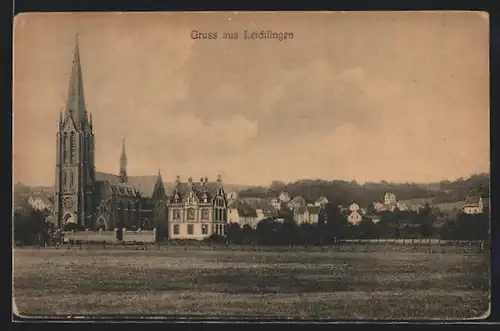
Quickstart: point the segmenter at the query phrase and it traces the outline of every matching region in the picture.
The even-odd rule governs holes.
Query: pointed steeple
[[[126,170],[127,164],[127,160],[125,148],[125,140],[126,139],[122,138],[122,149],[120,159],[120,179],[122,183],[126,183],[127,181],[127,174]]]
[[[160,169],[159,168],[156,182],[154,188],[153,195],[158,199],[164,199],[164,198],[166,194],[162,178]]]
[[[78,35],[76,35],[76,39],[73,58],[72,68],[69,87],[68,94],[65,117],[71,115],[76,124],[85,123],[87,116],[85,106],[85,102],[83,86],[82,70],[81,65],[78,40]]]

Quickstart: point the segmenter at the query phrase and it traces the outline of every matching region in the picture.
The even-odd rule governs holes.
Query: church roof
[[[159,175],[146,175],[144,176],[128,176],[127,183],[133,186],[145,197],[151,197]],[[119,183],[121,178],[117,175],[101,172],[96,172],[95,177],[97,181],[106,181],[112,184]],[[172,182],[163,182],[167,196],[172,196],[177,184]],[[210,200],[210,194],[216,190],[218,186],[218,182],[207,182],[207,188],[209,195]],[[181,182],[179,186],[179,192],[182,194],[189,191],[189,183],[185,182]],[[193,182],[193,187],[196,192],[201,192],[201,182]]]

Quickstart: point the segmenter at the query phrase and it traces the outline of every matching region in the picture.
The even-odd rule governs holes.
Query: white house
[[[359,205],[355,203],[353,203],[348,207],[350,209],[348,210],[352,212],[356,211],[359,211],[360,209]]]
[[[260,220],[258,215],[256,209],[253,208],[248,204],[242,201],[236,201],[228,206],[227,213],[227,217],[228,223],[235,223],[239,224],[242,229],[246,225],[252,226],[250,227],[255,228]]]
[[[296,208],[294,211],[294,221],[299,225],[303,223],[316,224],[318,223],[319,217],[320,207],[314,206],[301,206],[303,207]]]
[[[479,214],[483,212],[484,204],[483,206],[483,201],[482,197],[478,196],[473,196],[471,197],[466,197],[465,202],[463,208],[463,212],[466,214]]]
[[[395,204],[396,202],[396,197],[394,193],[389,192],[385,194],[384,199],[384,204]]]
[[[319,198],[315,201],[314,205],[318,207],[323,207],[330,201],[325,197],[323,196]]]
[[[384,210],[384,204],[383,204],[380,202],[374,202],[373,205],[374,209],[379,212],[383,210]]]
[[[51,211],[52,209],[52,204],[48,198],[43,194],[31,194],[28,199],[28,203],[34,210],[41,211]]]
[[[297,196],[290,200],[287,205],[289,209],[293,211],[294,209],[302,207],[305,207],[307,204],[306,199],[301,196]]]
[[[351,224],[356,225],[360,223],[362,219],[362,215],[357,211],[352,211],[347,217],[348,222]]]

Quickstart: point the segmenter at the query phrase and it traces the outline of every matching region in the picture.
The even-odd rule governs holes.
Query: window
[[[189,210],[188,208],[187,215],[188,220],[194,220],[195,218],[195,210],[192,208],[190,208]]]
[[[175,224],[173,227],[173,229],[174,235],[178,235],[180,233],[179,224]]]
[[[76,159],[76,137],[74,132],[71,132],[70,137],[71,141],[70,139],[71,158],[70,163],[74,163]]]
[[[69,159],[69,138],[67,133],[65,131],[63,139],[63,161],[64,163],[68,163]]]
[[[204,235],[208,234],[208,225],[206,224],[202,224],[202,234]]]
[[[202,219],[207,220],[209,217],[209,211],[207,209],[203,209],[202,212]]]
[[[189,235],[192,235],[193,233],[193,224],[188,224],[187,227],[187,231]]]
[[[180,220],[180,211],[178,210],[173,210],[173,219],[176,220]]]

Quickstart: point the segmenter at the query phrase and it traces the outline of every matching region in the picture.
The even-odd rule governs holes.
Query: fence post
[[[126,228],[122,228],[122,241],[123,243],[127,240],[125,240],[126,232]]]

